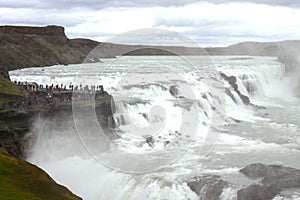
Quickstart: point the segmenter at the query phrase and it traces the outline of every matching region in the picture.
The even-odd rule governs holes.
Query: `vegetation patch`
[[[0,94],[13,95],[17,96],[21,96],[23,94],[19,87],[12,83],[10,80],[6,79],[2,78],[4,79],[0,79]]]
[[[36,200],[41,199],[45,200],[49,199],[81,199],[72,193],[66,188],[60,185],[56,184],[54,180],[49,177],[44,171],[33,165],[24,161],[11,156],[4,150],[0,147],[0,199],[10,200],[17,199],[25,199]]]

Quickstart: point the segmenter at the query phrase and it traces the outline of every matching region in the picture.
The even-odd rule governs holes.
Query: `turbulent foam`
[[[183,181],[202,173],[215,173],[223,174],[236,172],[237,168],[226,167],[227,163],[223,163],[223,170],[219,164],[212,170],[201,168],[202,157],[199,150],[209,130],[218,131],[220,127],[211,127],[213,115],[221,111],[217,104],[222,99],[217,99],[198,72],[189,70],[179,70],[182,72],[174,79],[166,79],[168,73],[164,70],[162,81],[144,81],[142,73],[134,76],[133,82],[130,74],[124,79],[126,72],[124,65],[118,65],[104,72],[103,63],[92,64],[61,66],[56,66],[48,68],[31,68],[10,72],[11,80],[35,82],[42,84],[61,84],[68,85],[76,82],[72,75],[76,76],[79,69],[84,84],[91,85],[103,84],[106,91],[115,95],[116,109],[114,119],[121,137],[115,142],[121,150],[129,152],[138,152],[159,151],[165,148],[178,149],[183,146],[190,145],[185,156],[165,169],[156,173],[140,175],[135,175],[118,172],[105,167],[87,154],[74,134],[74,130],[52,130],[51,126],[37,121],[33,130],[32,141],[28,154],[28,160],[45,169],[56,181],[69,187],[73,192],[87,199],[199,199]],[[238,60],[233,57],[212,57],[213,61],[217,64],[218,70],[237,79],[238,90],[252,101],[259,101],[264,97],[270,95],[270,91],[274,89],[274,82],[283,77],[285,71],[283,65],[277,62],[275,58],[252,57],[248,60]],[[217,155],[226,154],[231,152],[240,153],[269,150],[280,145],[247,139],[242,134],[238,136],[223,133],[219,138],[218,142],[222,148],[228,148],[214,153]],[[231,97],[225,94],[225,103],[227,118],[251,122],[266,120],[261,117],[255,116],[255,111],[246,106],[231,86],[224,80],[217,80],[230,90],[231,94],[237,101],[233,101]],[[198,112],[199,124],[199,133],[180,132],[178,127],[182,121],[181,117],[183,111],[187,113]],[[236,199],[236,188],[226,187],[221,195],[221,199]],[[157,133],[151,142],[147,143],[144,138],[152,134],[154,129]],[[182,67],[171,57],[163,57],[175,66]],[[147,75],[151,74],[151,67],[145,66]],[[139,57],[139,66],[143,67],[143,57]],[[193,94],[186,92],[187,87],[192,88]],[[189,126],[188,122],[194,119],[187,119],[185,126]],[[288,130],[296,127],[287,125]],[[150,125],[152,130],[147,130]],[[150,79],[155,80],[155,76]],[[126,81],[130,82],[127,86]]]
[[[220,70],[228,75],[235,76],[237,80],[238,87],[241,93],[249,97],[256,95],[261,95],[263,96],[268,94],[269,85],[273,83],[278,80],[283,79],[285,75],[285,66],[277,61],[276,58],[268,57],[263,57],[259,58],[255,57],[256,58],[246,62],[242,61],[238,61],[230,59],[224,61],[224,57],[222,60],[222,64],[218,64],[218,67]],[[220,57],[216,57],[216,62],[220,61]]]
[[[31,68],[10,72],[11,80],[36,82],[40,84],[63,84],[68,86],[70,84],[81,84],[94,85],[103,84],[105,89],[114,96],[116,105],[116,111],[113,118],[118,129],[118,134],[129,133],[129,137],[123,135],[118,143],[123,147],[129,148],[131,136],[136,136],[145,138],[151,135],[155,132],[154,144],[151,148],[156,147],[160,149],[166,146],[172,147],[180,146],[178,142],[183,144],[192,142],[195,136],[198,141],[202,142],[211,124],[212,117],[214,112],[219,112],[217,102],[222,100],[220,99],[212,100],[212,95],[210,89],[203,78],[201,73],[197,71],[192,71],[182,63],[182,66],[178,65],[179,60],[168,57],[164,57],[168,64],[178,66],[180,70],[162,70],[158,78],[157,69],[154,63],[146,57],[144,62],[143,57],[136,62],[132,62],[130,59],[125,57],[123,63],[116,63],[107,70],[106,63],[111,63],[111,59],[105,60],[105,63],[87,64],[82,65],[58,66],[42,68]],[[248,60],[241,60],[230,57],[212,57],[219,71],[236,77],[237,90],[250,99],[254,99],[258,96],[264,96],[268,94],[268,88],[271,83],[284,75],[284,66],[276,61],[275,58],[264,58],[252,57]],[[225,93],[225,100],[226,116],[236,120],[240,120],[252,122],[259,120],[263,120],[263,118],[252,115],[255,113],[245,105],[240,97],[226,80],[218,80],[228,88],[231,96]],[[182,121],[182,112],[191,112],[194,110],[199,112],[199,133],[180,132],[180,125]],[[144,149],[148,149],[150,147],[133,138],[131,144],[133,149],[139,150]],[[133,63],[139,66],[126,73],[126,67],[132,65]],[[80,74],[80,82],[76,82],[75,78],[71,76]],[[189,99],[194,101],[187,101]]]

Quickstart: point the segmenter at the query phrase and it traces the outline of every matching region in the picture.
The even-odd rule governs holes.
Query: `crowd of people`
[[[78,85],[75,85],[71,83],[68,86],[63,84],[55,84],[57,85],[51,84],[52,85],[44,84],[38,84],[34,82],[26,82],[14,81],[14,83],[20,87],[21,87],[26,90],[33,91],[45,91],[50,92],[59,91],[57,92],[66,91],[79,91],[77,90],[86,91],[95,91],[104,92],[104,90],[103,85],[90,85],[92,86],[87,85],[83,86],[82,84]]]
[[[1,110],[12,109],[25,109],[26,105],[25,101],[16,101],[14,102],[4,103],[0,104],[0,112]]]
[[[0,104],[0,110],[13,109],[20,109],[22,110],[32,106],[34,106],[42,104],[49,105],[53,102],[56,103],[69,102],[81,100],[91,100],[95,94],[98,95],[104,95],[104,89],[102,85],[93,85],[89,86],[87,85],[83,86],[82,84],[78,85],[73,85],[71,82],[68,86],[63,84],[58,85],[58,84],[54,85],[54,84],[49,85],[45,84],[39,84],[32,82],[26,82],[14,81],[14,84],[21,88],[21,89],[26,90],[29,94],[26,99],[17,99],[14,101],[9,102]]]

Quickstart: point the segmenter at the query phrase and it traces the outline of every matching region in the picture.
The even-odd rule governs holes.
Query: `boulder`
[[[202,176],[193,178],[193,179],[188,182],[188,185],[191,189],[193,191],[198,195],[199,195],[199,198],[205,200],[207,199],[212,200],[218,200],[220,195],[222,194],[224,187],[225,187],[229,184],[228,183],[220,178],[220,176],[214,175],[208,175],[206,176]]]
[[[248,177],[253,178],[260,178],[273,177],[277,177],[290,174],[295,175],[300,175],[300,170],[295,169],[287,167],[284,167],[280,165],[267,165],[259,163],[254,163],[256,164],[251,164],[240,170],[241,174],[242,173]]]
[[[246,200],[255,199],[260,200],[271,199],[277,195],[281,190],[291,188],[300,188],[300,170],[294,169],[295,168],[286,167],[279,165],[267,165],[259,163],[254,163],[256,164],[251,164],[240,170],[240,172],[250,178],[254,179],[259,178],[263,178],[260,182],[261,185],[254,184],[244,189],[238,190],[238,200]]]
[[[244,189],[239,190],[237,194],[237,199],[240,200],[270,200],[274,198],[280,191],[280,189],[273,185],[267,187],[263,185],[254,184]]]
[[[177,86],[173,85],[171,86],[170,86],[169,90],[171,95],[176,98],[178,97],[179,92]]]

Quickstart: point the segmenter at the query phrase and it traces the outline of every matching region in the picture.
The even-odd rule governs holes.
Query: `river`
[[[215,56],[197,59],[174,56],[125,56],[117,59],[104,59],[102,63],[98,63],[64,66],[60,65],[48,67],[29,68],[10,72],[10,79],[18,81],[27,81],[47,85],[103,85],[105,90],[114,96],[116,108],[113,118],[118,127],[113,130],[121,137],[113,141],[99,142],[95,147],[95,140],[91,142],[85,138],[85,133],[93,131],[95,127],[75,121],[77,129],[61,129],[48,124],[45,120],[37,119],[33,126],[34,139],[28,150],[27,160],[40,167],[52,176],[57,182],[66,186],[73,192],[86,199],[200,199],[185,183],[191,178],[205,174],[217,174],[230,183],[223,191],[219,199],[237,199],[236,192],[251,182],[239,173],[239,169],[251,163],[278,164],[300,169],[300,104],[299,98],[295,95],[296,79],[294,75],[287,74],[286,66],[278,62],[276,57],[226,56]],[[300,191],[296,189],[281,192],[275,199],[300,199]],[[237,89],[228,81],[213,73],[222,72],[228,77],[235,77]],[[74,118],[79,120],[86,117],[75,111]],[[242,96],[247,97],[252,105],[244,103]],[[76,110],[80,105],[76,104],[72,107]],[[110,149],[100,147],[107,144]]]

